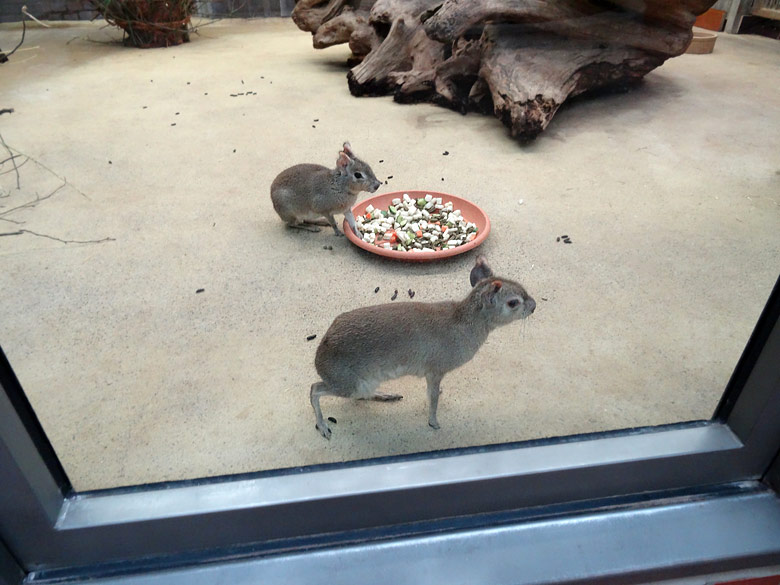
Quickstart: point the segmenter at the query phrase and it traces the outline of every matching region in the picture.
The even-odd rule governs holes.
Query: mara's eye
[[[362,179],[363,177],[363,175],[359,172],[355,172],[354,175],[355,178],[358,179]]]
[[[520,300],[516,299],[513,299],[509,300],[507,304],[508,304],[510,308],[514,309],[515,308],[520,304]]]

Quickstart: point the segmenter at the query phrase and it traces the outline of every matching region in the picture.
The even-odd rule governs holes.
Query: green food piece
[[[425,199],[423,198],[419,199],[418,199],[416,203],[419,208],[424,208],[427,203]]]
[[[391,205],[390,207],[389,205],[389,212],[394,215],[398,212],[397,211],[395,207]]]

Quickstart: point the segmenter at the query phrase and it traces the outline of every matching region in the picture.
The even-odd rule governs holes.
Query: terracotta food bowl
[[[384,257],[411,262],[426,262],[454,256],[465,253],[481,245],[490,233],[490,222],[486,214],[480,207],[469,201],[457,196],[440,192],[420,190],[407,190],[380,194],[372,196],[357,203],[352,209],[355,216],[364,215],[368,205],[373,205],[376,209],[386,210],[395,198],[403,198],[404,193],[415,199],[423,198],[428,194],[435,198],[441,197],[443,203],[452,202],[454,209],[460,210],[463,218],[477,226],[477,235],[472,241],[452,248],[429,252],[417,252],[393,250],[384,248],[375,244],[367,243],[354,234],[345,220],[343,224],[343,231],[350,242],[367,251]]]
[[[717,34],[712,32],[694,30],[691,42],[686,50],[686,53],[691,54],[708,54],[713,52],[715,42],[717,38]]]

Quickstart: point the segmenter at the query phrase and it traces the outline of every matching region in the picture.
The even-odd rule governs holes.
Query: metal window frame
[[[464,526],[463,522],[495,524],[507,513],[515,520],[592,510],[618,505],[633,506],[673,494],[693,494],[779,475],[772,465],[780,449],[780,293],[778,279],[712,420],[581,436],[234,476],[75,494],[4,355],[0,351],[0,487],[0,541],[11,559],[29,575],[43,579],[87,571],[110,572],[120,567],[146,567],[315,549],[393,538],[419,536]]]

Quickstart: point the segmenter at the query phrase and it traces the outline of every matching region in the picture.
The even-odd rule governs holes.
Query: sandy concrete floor
[[[309,36],[283,20],[228,21],[206,27],[189,45],[162,50],[135,50],[90,40],[117,39],[119,34],[91,23],[29,30],[24,47],[0,68],[0,107],[16,110],[0,117],[0,134],[13,150],[34,158],[19,169],[19,187],[8,162],[0,170],[0,232],[22,234],[0,237],[0,340],[76,488],[84,489],[286,467],[709,418],[780,270],[780,94],[777,90],[780,44],[765,38],[720,36],[713,56],[684,56],[667,62],[632,93],[579,102],[561,111],[545,134],[530,147],[521,147],[490,117],[457,114],[431,105],[400,106],[388,98],[351,98],[345,79],[346,47],[314,52]],[[286,230],[269,204],[269,185],[279,171],[297,162],[333,163],[344,139],[388,182],[387,189],[439,189],[465,196],[488,210],[494,229],[482,248],[497,273],[523,282],[539,304],[530,320],[496,331],[473,361],[444,379],[438,432],[426,426],[425,381],[406,377],[386,387],[406,394],[403,402],[387,404],[323,398],[324,413],[338,419],[330,443],[317,434],[308,397],[316,345],[337,313],[416,291],[415,301],[465,297],[473,254],[436,264],[413,265],[381,261],[325,231],[315,234]],[[0,47],[15,45],[20,29],[2,27]],[[573,245],[555,242],[561,234],[571,235]]]

